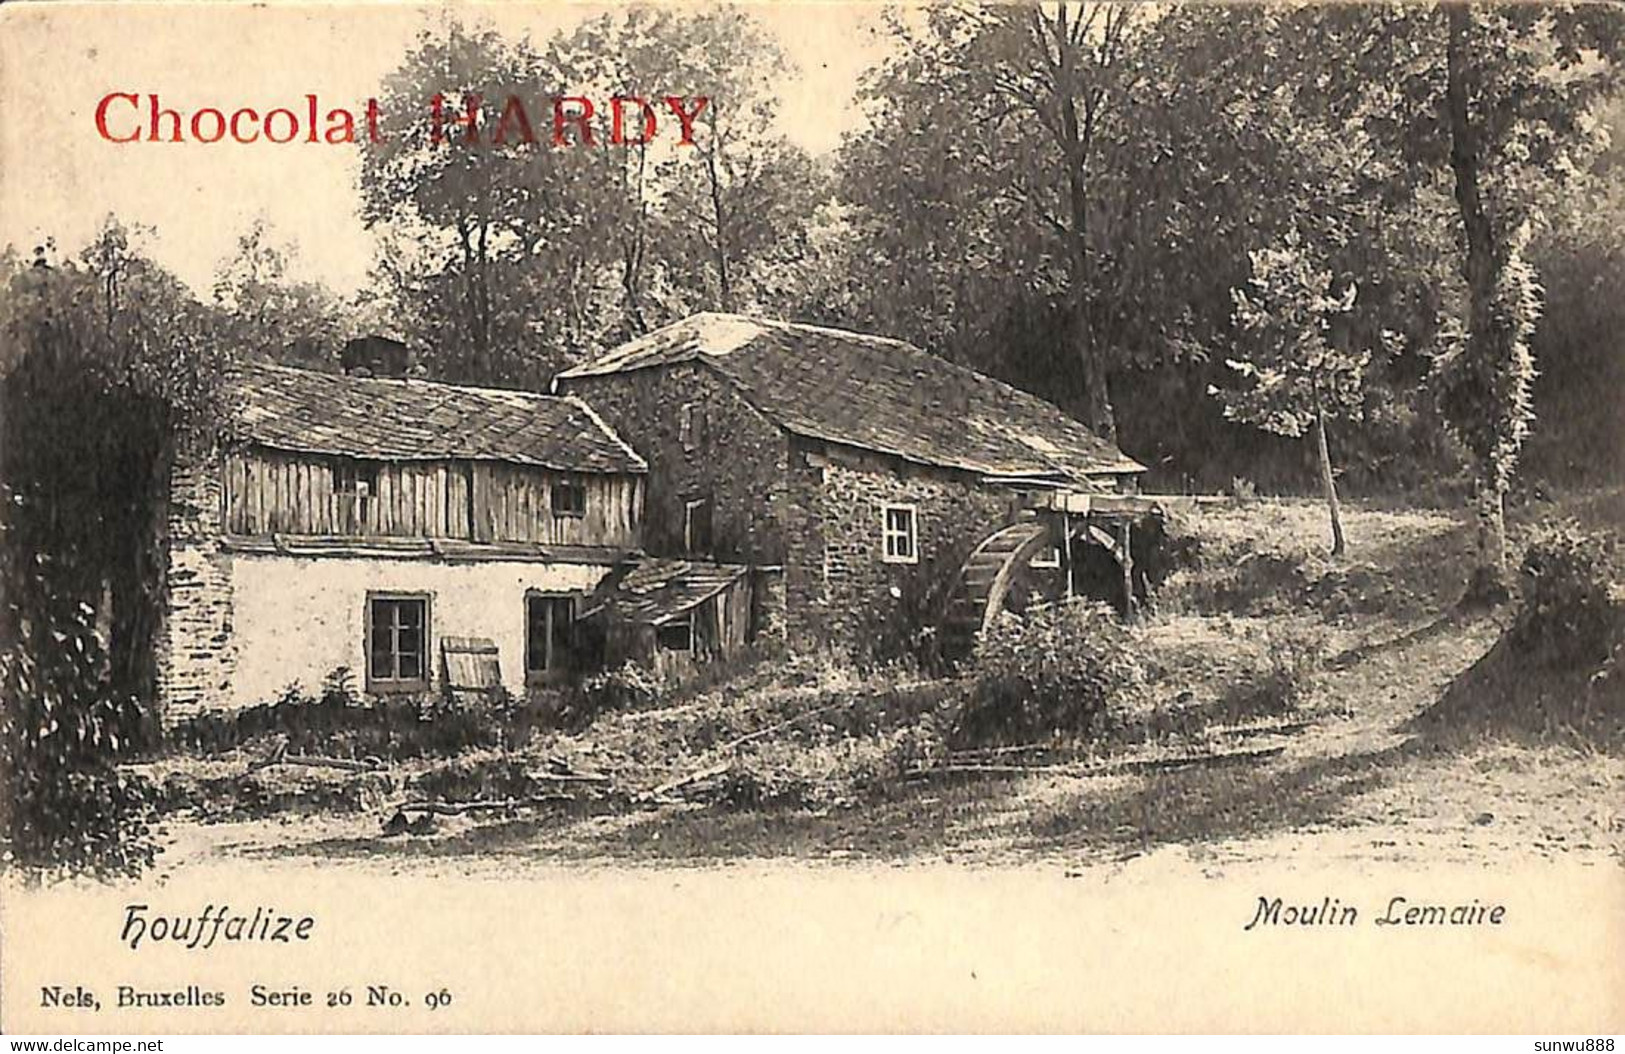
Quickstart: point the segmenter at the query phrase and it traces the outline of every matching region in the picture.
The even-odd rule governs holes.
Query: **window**
[[[712,547],[712,527],[711,502],[706,498],[685,499],[684,512],[683,535],[684,552],[691,555],[709,553]]]
[[[1036,553],[1030,561],[1029,566],[1036,569],[1057,569],[1061,567],[1061,552],[1059,546],[1052,545]]]
[[[679,417],[679,437],[684,450],[691,453],[704,445],[706,424],[705,408],[701,405],[693,402],[682,404]]]
[[[918,559],[917,534],[917,514],[913,505],[885,505],[883,509],[883,561],[890,563],[916,563]]]
[[[337,528],[339,533],[360,533],[368,522],[371,503],[378,491],[378,469],[376,464],[351,460],[340,460],[333,466],[333,489],[337,499]]]
[[[367,688],[371,692],[422,691],[428,689],[429,600],[426,594],[369,594],[366,629],[368,641]]]
[[[552,514],[556,517],[580,517],[585,515],[586,507],[586,489],[585,484],[577,480],[564,479],[553,482],[550,489]]]
[[[528,682],[545,680],[568,669],[575,644],[575,602],[573,597],[531,594],[526,597],[526,672]]]
[[[667,622],[656,627],[656,646],[658,650],[667,651],[689,652],[693,650],[692,620],[688,615],[684,617]]]

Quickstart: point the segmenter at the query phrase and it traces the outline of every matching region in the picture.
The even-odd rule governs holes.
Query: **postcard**
[[[0,8],[0,845],[0,1028],[14,1034],[767,1032],[1516,1033],[1602,1042],[1625,1027],[1625,357],[1625,13],[1606,5],[676,3],[12,3]]]

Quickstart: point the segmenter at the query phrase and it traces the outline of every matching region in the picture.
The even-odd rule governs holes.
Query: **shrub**
[[[662,680],[654,671],[629,661],[619,667],[590,675],[564,693],[558,712],[559,723],[566,729],[578,729],[591,723],[599,714],[609,711],[647,708],[659,700],[664,687]]]
[[[292,685],[274,702],[226,712],[210,711],[179,721],[169,736],[174,745],[209,752],[237,749],[266,736],[284,736],[289,752],[355,758],[376,757],[387,760],[455,754],[470,749],[497,745],[503,740],[506,723],[513,719],[512,708],[504,706],[505,693],[495,693],[488,706],[473,706],[420,696],[390,696],[368,702],[357,699],[347,684],[347,670],[340,669],[327,676],[321,697],[314,699]]]
[[[853,658],[864,672],[888,666],[908,665],[931,674],[945,673],[950,665],[951,642],[945,639],[942,627],[950,599],[959,582],[960,571],[973,546],[962,539],[911,570],[894,573],[888,592],[859,611]]]
[[[1086,736],[1104,731],[1114,709],[1126,706],[1144,689],[1144,674],[1135,653],[1133,637],[1106,606],[1094,601],[1075,600],[1029,610],[1024,617],[1003,616],[985,633],[976,653],[977,673],[959,715],[953,738],[956,743],[993,741],[1020,742],[1037,738]]]
[[[1616,617],[1610,595],[1615,572],[1617,542],[1611,535],[1587,531],[1571,521],[1548,529],[1528,545],[1521,567],[1521,602],[1512,631],[1513,639],[1527,657],[1551,665],[1570,663],[1593,665],[1606,660],[1614,641],[1613,633]]]
[[[455,759],[422,773],[409,781],[408,788],[414,795],[453,802],[486,799],[523,798],[539,793],[542,789],[529,772],[529,763],[526,759],[502,754],[485,754]]]
[[[945,759],[948,750],[937,722],[928,715],[915,723],[867,734],[826,736],[811,744],[787,739],[761,742],[745,752],[713,788],[715,798],[730,805],[752,807],[820,807],[873,799],[894,792],[909,773]]]
[[[16,630],[0,647],[0,781],[8,806],[4,831],[6,862],[37,878],[87,874],[100,878],[133,877],[152,864],[158,852],[153,824],[157,793],[148,780],[118,771],[113,761],[129,749],[128,736],[136,701],[113,697],[102,674],[103,655],[90,610],[73,602],[42,603],[31,618],[4,618]]]
[[[1246,666],[1241,675],[1229,684],[1221,700],[1221,713],[1232,719],[1292,714],[1313,697],[1316,686],[1316,675],[1324,660],[1325,640],[1323,633],[1308,632],[1291,626],[1266,624],[1256,630],[1257,644],[1261,652],[1257,661]]]

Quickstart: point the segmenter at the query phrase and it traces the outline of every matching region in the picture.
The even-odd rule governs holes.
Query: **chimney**
[[[344,344],[340,357],[341,367],[345,375],[396,378],[408,377],[412,366],[412,354],[405,343],[378,335],[370,335],[351,339]]]

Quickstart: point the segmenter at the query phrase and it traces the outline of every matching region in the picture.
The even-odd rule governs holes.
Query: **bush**
[[[963,539],[908,571],[894,571],[888,591],[859,611],[852,657],[864,672],[903,664],[934,675],[945,673],[951,665],[952,643],[943,634],[943,624],[951,597],[958,585],[960,572],[973,547]]]
[[[1313,700],[1318,688],[1318,675],[1327,654],[1327,631],[1309,618],[1276,621],[1182,616],[1162,618],[1133,627],[1146,677],[1146,707],[1132,715],[1124,730],[1156,739],[1171,735],[1204,735],[1208,728],[1297,713]]]
[[[1520,570],[1522,599],[1512,631],[1513,640],[1526,657],[1550,665],[1571,664],[1594,665],[1608,658],[1613,643],[1616,616],[1610,594],[1616,572],[1617,542],[1611,535],[1587,531],[1571,521],[1546,530],[1528,545]]]
[[[665,685],[654,671],[629,661],[619,667],[590,675],[565,692],[558,711],[558,721],[564,729],[579,729],[591,723],[597,716],[608,711],[641,709],[649,707],[660,699]]]
[[[396,759],[451,755],[475,748],[496,746],[505,741],[505,728],[517,718],[513,707],[506,705],[506,693],[494,693],[489,706],[471,706],[416,696],[390,696],[368,703],[356,698],[348,686],[348,671],[341,668],[328,675],[320,698],[311,698],[296,687],[290,687],[274,702],[226,712],[211,711],[182,719],[171,732],[170,741],[176,746],[208,752],[236,749],[268,736],[285,737],[288,752],[334,757]]]
[[[456,759],[422,773],[409,781],[408,788],[414,795],[451,802],[513,798],[524,798],[540,793],[543,789],[529,773],[530,763],[527,759],[501,754],[483,754]]]
[[[89,875],[101,878],[134,877],[152,864],[158,852],[154,826],[156,791],[148,781],[119,771],[113,762],[129,749],[128,730],[138,709],[133,699],[114,697],[103,676],[104,656],[90,609],[74,602],[42,599],[31,618],[17,617],[15,607],[0,620],[14,629],[0,648],[0,791],[7,799],[4,860],[34,877]]]
[[[1220,712],[1230,719],[1288,715],[1295,712],[1313,697],[1316,686],[1316,675],[1323,663],[1325,654],[1324,634],[1304,632],[1287,625],[1264,625],[1255,634],[1262,653],[1257,662],[1246,667],[1240,676],[1228,685],[1221,699]]]
[[[1024,617],[1003,616],[984,634],[976,655],[978,671],[959,715],[953,738],[955,743],[1022,742],[1045,737],[1080,737],[1104,732],[1114,710],[1125,708],[1144,690],[1144,677],[1130,632],[1105,605],[1093,601],[1075,600],[1029,610]]]
[[[862,736],[840,736],[811,744],[789,740],[765,741],[746,752],[718,782],[713,792],[716,799],[737,807],[824,807],[880,798],[895,791],[909,773],[943,760],[948,752],[936,722],[928,716],[916,723]]]

